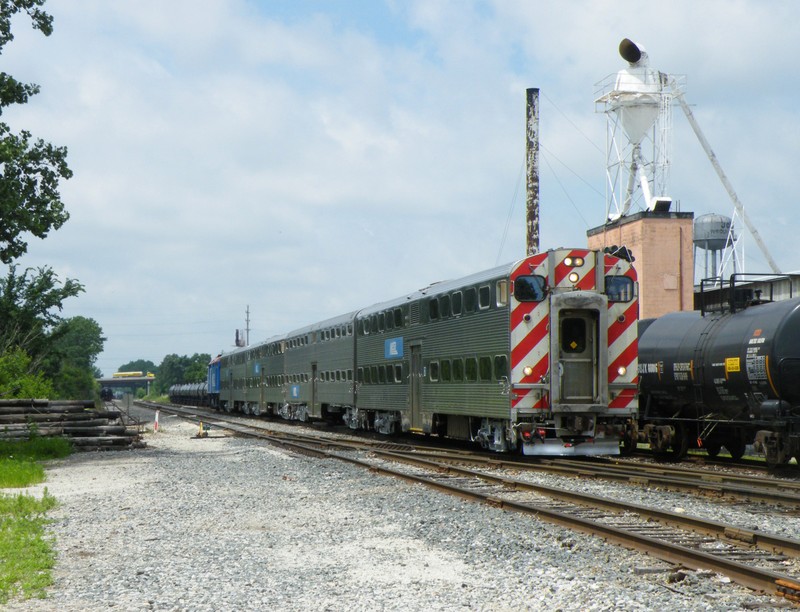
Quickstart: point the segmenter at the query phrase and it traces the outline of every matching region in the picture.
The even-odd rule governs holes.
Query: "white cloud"
[[[46,240],[33,242],[26,263],[51,263],[59,274],[84,281],[88,293],[69,304],[66,313],[97,318],[109,339],[99,365],[107,373],[126,361],[144,357],[158,363],[166,353],[214,352],[230,346],[249,303],[255,340],[453,277],[514,259],[524,253],[524,183],[518,193],[508,239],[500,245],[524,157],[524,88],[542,87],[542,247],[585,244],[585,230],[604,219],[604,117],[594,112],[594,83],[623,67],[615,49],[624,36],[646,45],[654,67],[688,75],[688,97],[707,135],[779,261],[789,270],[800,266],[785,237],[793,215],[791,160],[796,159],[798,112],[792,95],[798,43],[793,28],[800,11],[793,2],[676,2],[647,5],[629,0],[610,2],[394,2],[357,13],[338,3],[315,5],[236,1],[196,2],[53,0],[45,7],[55,15],[55,33],[49,39],[17,22],[17,39],[3,51],[4,71],[42,86],[41,94],[3,118],[52,142],[68,146],[75,176],[61,190],[72,220]],[[732,207],[683,118],[675,114],[673,193],[687,211],[729,213]]]

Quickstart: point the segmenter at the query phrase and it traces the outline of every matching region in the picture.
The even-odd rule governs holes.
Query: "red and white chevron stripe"
[[[516,384],[531,384],[541,382],[543,376],[548,373],[550,366],[549,306],[547,302],[518,302],[512,298],[512,308],[510,316],[511,338],[511,380]],[[541,253],[524,259],[511,273],[512,283],[518,276],[533,275],[548,277],[548,253]],[[515,389],[512,393],[512,409],[548,409],[546,396],[535,393],[533,389]],[[525,365],[532,365],[533,373],[526,377],[523,371]]]
[[[631,302],[610,302],[608,313],[609,326],[608,331],[608,383],[626,383],[631,387],[622,390],[612,398],[609,404],[610,409],[621,412],[635,412],[638,406],[638,402],[634,385],[638,384],[638,295]],[[605,255],[605,275],[629,276],[635,283],[637,279],[635,270],[629,262]],[[620,367],[625,367],[625,374],[620,374]]]
[[[549,409],[548,396],[539,390],[518,388],[523,385],[540,383],[550,369],[550,312],[549,301],[538,302],[518,302],[512,298],[510,321],[511,361],[512,382],[515,387],[512,394],[512,408],[518,410]],[[628,302],[610,302],[608,308],[608,383],[625,383],[629,388],[614,392],[609,407],[626,413],[635,411],[637,406],[635,387],[638,377],[637,369],[638,299]],[[535,274],[548,278],[555,287],[588,291],[604,290],[597,287],[595,253],[587,249],[555,250],[554,274],[550,275],[548,253],[542,253],[526,258],[511,273],[512,282],[520,276]],[[605,274],[624,275],[636,282],[636,273],[630,263],[608,255],[602,255]],[[583,266],[567,266],[564,262],[567,257],[584,259]],[[523,370],[527,365],[532,367],[532,373],[526,376]],[[577,282],[568,277],[573,273],[578,275]],[[620,374],[620,368],[624,366],[624,374]]]

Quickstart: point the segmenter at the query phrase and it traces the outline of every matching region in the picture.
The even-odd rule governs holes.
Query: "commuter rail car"
[[[743,310],[702,314],[698,311],[672,313],[645,323],[639,344],[642,434],[654,450],[670,458],[679,459],[691,448],[702,448],[715,457],[723,445],[735,459],[741,457],[750,443],[764,455],[769,466],[785,465],[793,456],[800,462],[800,299],[794,298],[783,301],[762,303],[760,299]]]
[[[629,262],[596,250],[558,249],[526,257],[522,261],[451,281],[437,283],[408,295],[322,321],[248,347],[223,354],[209,364],[208,394],[212,404],[226,411],[277,415],[296,420],[324,419],[386,434],[410,430],[475,441],[496,452],[519,450],[528,455],[576,455],[619,454],[621,441],[629,447],[636,438],[638,290],[635,271]]]

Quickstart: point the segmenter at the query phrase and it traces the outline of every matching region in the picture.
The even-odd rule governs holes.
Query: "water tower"
[[[727,263],[727,259],[724,255],[726,249],[733,246],[734,239],[732,218],[717,214],[706,214],[695,219],[693,226],[693,240],[695,251],[695,261],[697,261],[697,249],[705,250],[705,261],[703,278],[719,277],[723,276],[724,268]],[[737,272],[737,264],[734,258],[733,265],[733,272]],[[709,267],[709,255],[711,260],[711,264]]]

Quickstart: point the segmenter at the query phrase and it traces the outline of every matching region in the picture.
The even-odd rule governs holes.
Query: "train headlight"
[[[624,376],[627,372],[627,368],[624,366],[619,366],[617,370],[619,376]]]
[[[523,369],[523,373],[527,378],[527,376],[531,376],[533,373],[533,368],[530,366],[525,366]]]
[[[584,257],[566,257],[564,260],[564,264],[568,267],[579,267],[584,265]]]
[[[578,273],[574,272],[573,272],[568,275],[568,279],[572,284],[576,284],[580,278]]]

